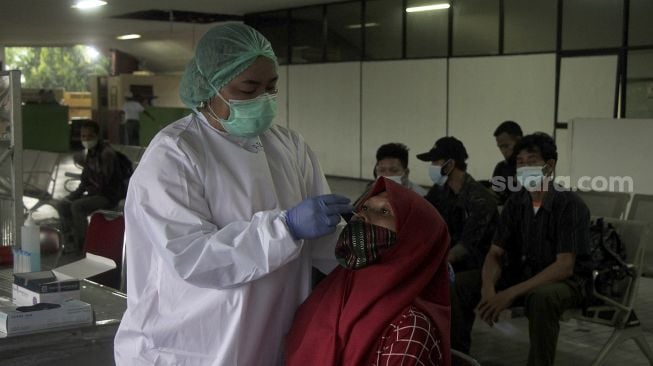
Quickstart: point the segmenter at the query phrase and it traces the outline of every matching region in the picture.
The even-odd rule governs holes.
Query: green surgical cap
[[[261,34],[251,27],[240,23],[229,23],[211,28],[199,41],[193,57],[188,64],[182,77],[180,85],[180,97],[184,104],[195,111],[199,104],[215,96],[218,91],[251,65],[257,57],[262,56],[269,58],[277,65],[277,60],[270,42]]]

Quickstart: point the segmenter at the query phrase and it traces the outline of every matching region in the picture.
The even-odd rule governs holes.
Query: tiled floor
[[[493,329],[480,321],[476,323],[473,332],[473,344],[471,354],[483,365],[499,366],[516,365],[525,365],[528,354],[528,325],[526,317],[522,317],[498,323]],[[612,332],[612,328],[604,326],[570,320],[566,322],[561,322],[561,327],[556,358],[556,365],[572,366],[589,365],[601,350]],[[651,333],[653,322],[650,306],[653,299],[653,279],[644,279],[640,292],[640,300],[636,309],[638,315],[642,323],[648,343],[653,345],[653,333]],[[633,341],[627,341],[615,349],[605,361],[605,365],[646,365],[650,364]]]
[[[525,365],[528,352],[528,327],[526,318],[522,317],[498,323],[493,329],[481,322],[476,323],[473,332],[473,344],[471,354],[483,365],[502,366]],[[555,365],[570,366],[590,365],[610,335],[612,328],[571,320],[562,322]],[[636,310],[649,343],[653,345],[653,279],[644,278],[641,283]],[[606,361],[605,365],[626,365],[633,366],[650,364],[632,341],[628,341],[617,348]],[[342,194],[354,200],[363,193],[368,182],[363,180],[353,180],[344,178],[328,177],[332,192]],[[66,172],[79,172],[72,163],[72,157],[62,161],[54,197],[59,198],[67,194],[62,184],[67,180]],[[46,220],[56,216],[56,211],[51,206],[42,206],[35,215],[36,220]],[[111,354],[110,345],[106,345],[100,353],[109,358]],[[98,365],[97,358],[93,358],[94,364]],[[30,205],[29,198],[25,202]],[[64,256],[63,261],[67,260]]]

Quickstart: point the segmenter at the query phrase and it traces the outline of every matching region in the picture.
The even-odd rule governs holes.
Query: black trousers
[[[524,304],[525,314],[529,320],[529,334],[530,344],[528,362],[528,366],[553,365],[554,361],[559,331],[559,318],[566,309],[580,307],[583,301],[583,296],[579,290],[566,282],[557,282],[537,287],[516,301]],[[476,315],[474,310],[480,301],[480,293],[482,282],[480,270],[473,270],[456,274],[455,285],[451,287],[451,297],[452,317],[451,338],[452,348],[469,354],[471,343],[471,331]]]
[[[128,119],[125,123],[120,126],[120,139],[122,144],[127,145],[131,145],[140,146],[140,124],[139,120]]]

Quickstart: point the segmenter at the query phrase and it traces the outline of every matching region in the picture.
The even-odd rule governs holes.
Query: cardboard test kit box
[[[87,326],[93,324],[93,312],[90,304],[77,300],[68,300],[59,304],[43,303],[30,306],[18,306],[11,304],[3,304],[0,300],[0,338],[2,338],[60,328]]]
[[[115,262],[111,259],[87,253],[85,258],[49,271],[18,273],[14,273],[14,282],[12,286],[12,302],[17,305],[22,306],[27,306],[39,303],[60,303],[66,300],[73,299],[80,299],[80,280],[117,268]]]

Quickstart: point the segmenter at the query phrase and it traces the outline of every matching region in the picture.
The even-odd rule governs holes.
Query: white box
[[[49,271],[21,273],[14,274],[14,282],[12,286],[12,302],[17,305],[22,306],[27,306],[39,303],[60,303],[67,300],[80,298],[80,280],[89,277],[117,268],[115,262],[111,259],[87,253],[85,258]]]
[[[0,306],[0,338],[17,335],[37,332],[47,330],[77,326],[87,326],[93,324],[93,312],[90,304],[77,300],[69,300],[58,304],[47,304],[51,307],[45,307],[41,304],[27,307],[23,306],[9,305]]]

